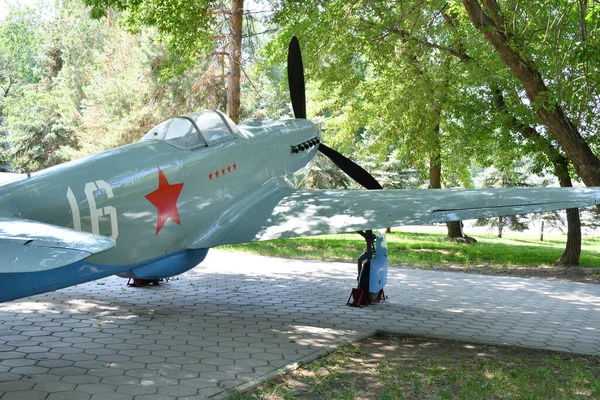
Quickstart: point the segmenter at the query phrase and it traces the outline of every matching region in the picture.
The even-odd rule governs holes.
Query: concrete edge
[[[506,341],[502,342],[496,341],[473,337],[465,338],[460,338],[448,336],[431,334],[415,333],[392,329],[379,329],[376,333],[402,334],[401,335],[416,337],[429,338],[440,340],[446,340],[464,343],[468,343],[491,346],[508,348],[508,347],[528,349],[530,350],[551,352],[556,353],[561,353],[567,355],[597,356],[597,353],[586,353],[578,352],[566,347],[553,346],[537,347],[524,345],[518,342],[511,343]]]

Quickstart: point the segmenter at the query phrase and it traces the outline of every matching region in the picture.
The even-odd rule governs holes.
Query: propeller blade
[[[295,118],[301,118],[306,119],[306,109],[305,86],[304,73],[299,42],[296,36],[293,36],[289,44],[287,65],[288,73],[288,82],[290,91],[290,95]],[[361,167],[349,159],[338,152],[321,143],[319,145],[319,151],[327,157],[339,168],[361,185],[367,189],[382,189],[382,186],[378,183],[374,177]]]
[[[371,190],[376,189],[383,189],[381,185],[376,180],[374,177],[361,167],[335,150],[321,143],[320,142],[318,150],[327,157],[338,167],[344,172],[358,183],[367,189]]]
[[[288,52],[288,63],[287,67],[288,71],[288,80],[291,100],[295,118],[306,118],[305,84],[303,67],[299,42],[296,36],[293,36],[290,42]]]

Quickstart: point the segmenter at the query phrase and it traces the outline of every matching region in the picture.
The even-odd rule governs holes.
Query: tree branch
[[[458,58],[464,62],[469,61],[472,59],[469,55],[462,51],[458,51],[453,48],[449,46],[444,46],[434,43],[430,42],[427,40],[413,37],[410,33],[401,29],[395,28],[390,28],[389,31],[398,35],[404,39],[411,42],[416,43],[429,48],[437,49],[452,55]]]
[[[260,35],[275,32],[276,32],[279,30],[276,28],[272,29],[268,29],[264,31],[258,33],[246,34],[248,35],[243,35],[243,38],[246,38]]]
[[[14,83],[15,82],[11,79],[9,79],[7,88],[4,90],[4,94],[3,97],[8,97],[9,92]]]
[[[501,15],[500,8],[496,0],[482,0],[483,7],[487,12],[490,15],[491,19],[497,28],[502,31],[506,34],[506,27],[504,22],[504,18]]]
[[[503,61],[510,71],[523,85],[530,101],[535,107],[536,112],[565,152],[580,176],[588,186],[600,186],[600,160],[594,154],[571,120],[565,113],[563,107],[556,99],[553,92],[549,90],[544,82],[540,73],[536,70],[532,61],[527,59],[516,51],[508,42],[507,36],[499,29],[497,24],[482,10],[478,0],[461,0],[472,23],[488,40],[492,44]],[[493,0],[481,0],[491,11],[492,16],[497,15],[497,3]]]
[[[572,186],[570,175],[568,171],[568,159],[543,136],[532,126],[524,123],[515,116],[510,114],[506,106],[505,98],[498,87],[491,86],[491,88],[496,108],[499,112],[509,117],[506,127],[519,131],[525,138],[529,139],[541,149],[553,166],[557,177],[561,186],[568,187]]]

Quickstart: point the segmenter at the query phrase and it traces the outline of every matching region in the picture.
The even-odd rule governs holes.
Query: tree
[[[528,225],[523,221],[522,216],[511,215],[509,216],[501,216],[496,218],[490,219],[479,219],[475,222],[474,226],[487,226],[497,229],[497,237],[502,239],[505,229],[521,232],[527,229]]]
[[[381,161],[386,159],[390,148],[394,148],[397,157],[403,160],[407,168],[419,170],[423,176],[429,178],[431,188],[439,188],[450,183],[470,184],[468,161],[479,145],[464,127],[455,122],[461,118],[454,113],[462,107],[452,106],[451,102],[473,101],[473,93],[462,98],[453,94],[465,79],[460,59],[451,54],[412,40],[399,21],[410,19],[407,23],[420,33],[444,36],[446,22],[442,19],[431,26],[425,26],[415,17],[413,5],[404,6],[405,2],[394,8],[382,3],[370,2],[350,3],[342,1],[310,2],[283,2],[281,11],[276,13],[273,21],[283,27],[278,39],[267,49],[272,55],[271,63],[281,63],[284,55],[281,49],[292,33],[301,37],[308,77],[317,87],[309,97],[309,110],[324,120],[324,136],[329,144],[333,143],[361,161],[374,153]],[[460,222],[448,224],[448,236],[465,238]]]
[[[243,5],[243,1],[237,0],[232,1],[231,15],[230,44],[229,61],[229,70],[227,92],[227,113],[234,122],[239,122],[240,112],[240,89],[241,67],[242,41]]]
[[[167,79],[163,72],[167,64],[165,46],[156,41],[156,28],[141,27],[138,33],[132,34],[121,28],[123,17],[121,12],[112,12],[110,22],[89,19],[89,10],[78,1],[64,1],[42,19],[34,11],[27,9],[14,9],[5,21],[0,21],[0,89],[10,76],[14,83],[10,86],[8,97],[0,97],[0,104],[3,114],[0,118],[0,135],[13,144],[11,148],[1,147],[0,155],[9,154],[12,158],[10,166],[27,172],[138,140],[151,127],[173,115],[194,111],[200,108],[215,108],[220,100],[218,90],[213,90],[220,84],[214,71],[213,57],[207,57],[186,72]],[[28,72],[31,79],[19,79],[19,71]],[[0,169],[8,165],[4,159],[0,159]]]
[[[490,52],[490,44],[473,25],[466,10],[466,1],[405,1],[392,8],[383,3],[369,2],[349,3],[334,0],[313,2],[284,1],[274,20],[284,25],[284,34],[300,31],[305,36],[315,35],[316,47],[313,52],[329,53],[321,58],[326,68],[351,68],[374,54],[396,60],[401,57],[415,59],[416,52],[427,57],[416,58],[420,66],[428,66],[429,60],[442,60],[440,53],[456,58],[447,69],[453,73],[448,97],[455,97],[445,102],[444,111],[447,131],[455,140],[466,132],[471,140],[477,140],[469,146],[478,150],[470,153],[484,165],[489,164],[488,156],[504,146],[518,147],[538,162],[533,166],[536,174],[552,168],[563,186],[571,185],[568,169],[575,153],[586,155],[575,169],[581,177],[585,164],[589,175],[584,180],[587,184],[591,175],[598,176],[590,149],[597,148],[600,129],[596,116],[599,103],[598,89],[600,80],[598,64],[588,61],[600,54],[598,17],[600,6],[588,6],[588,1],[570,2],[530,2],[506,1],[504,13],[492,16],[496,25],[481,30],[489,37],[489,31],[506,36],[504,51],[514,53],[539,76],[549,75],[550,85],[535,98],[524,92],[522,84],[506,66],[505,59]],[[585,142],[580,134],[574,141],[577,151],[564,151],[556,145],[566,143],[552,136],[548,119],[561,113],[579,129],[583,129]],[[570,229],[565,254],[571,264],[577,264],[578,234],[577,210],[569,210],[568,215]],[[333,41],[348,52],[360,45],[365,47],[353,57],[340,57],[340,51],[330,53]],[[397,61],[386,66],[402,71],[399,79],[410,80],[411,76]],[[344,87],[356,96],[356,74],[348,74],[350,86]],[[415,124],[407,118],[396,118],[402,111],[388,116],[388,121],[401,121]],[[422,90],[418,98],[414,97],[408,102],[421,102],[428,97],[428,90]],[[385,88],[387,94],[399,85],[389,79]],[[496,1],[480,1],[484,6],[499,9]],[[325,81],[323,72],[316,71],[317,80]],[[498,108],[498,97],[503,99],[502,109]],[[462,149],[451,154],[464,154]],[[431,156],[431,151],[422,152]],[[338,23],[342,18],[346,24]]]
[[[72,133],[51,109],[55,104],[46,97],[36,95],[36,89],[42,86],[43,66],[39,57],[39,52],[42,41],[42,19],[35,9],[27,7],[19,8],[11,7],[7,18],[0,23],[0,128],[2,136],[2,168],[16,168],[31,171],[65,160],[57,149],[64,144],[72,144]]]
[[[532,126],[524,123],[512,114],[507,111],[506,103],[503,95],[497,87],[493,86],[492,91],[497,111],[504,117],[505,125],[509,129],[518,131],[523,137],[528,139],[534,147],[533,152],[542,153],[545,157],[544,164],[549,163],[552,165],[554,175],[558,178],[559,183],[561,187],[573,187],[568,166],[568,160],[555,146],[552,142]],[[578,209],[567,209],[567,242],[563,253],[556,263],[562,265],[579,265],[579,259],[581,251],[581,227],[579,213]]]
[[[41,68],[37,58],[37,49],[41,41],[41,37],[39,32],[40,20],[39,14],[32,9],[26,7],[22,8],[10,7],[9,12],[5,20],[0,22],[0,149],[0,169],[7,170],[10,166],[10,147],[8,139],[9,131],[7,124],[8,108],[13,99],[17,96],[23,87],[37,83],[40,79],[39,73]]]
[[[565,221],[560,212],[556,210],[533,215],[532,220],[540,222],[540,241],[544,241],[544,234],[548,228],[551,230],[557,228],[564,233],[563,229],[566,225]]]
[[[19,102],[10,106],[10,121],[8,125],[10,132],[9,140],[12,146],[12,167],[25,172],[31,172],[61,163],[69,159],[65,147],[78,148],[78,143],[75,133],[75,127],[68,118],[64,117],[60,109],[60,105],[55,97],[46,92],[27,91]]]
[[[241,43],[242,39],[243,1],[233,0],[231,10],[226,10],[222,1],[212,0],[189,1],[185,0],[143,0],[131,2],[124,2],[120,0],[81,0],[91,8],[90,15],[94,18],[102,18],[108,15],[109,10],[116,10],[124,13],[126,24],[132,32],[138,32],[145,26],[155,27],[161,40],[167,44],[167,57],[161,70],[163,77],[167,79],[183,73],[196,65],[199,57],[212,53],[215,49],[214,37],[218,30],[218,16],[231,15],[229,39],[230,44],[227,56],[229,60],[227,99],[227,113],[237,123],[239,119],[240,112]]]
[[[539,144],[551,163],[562,186],[572,186],[567,164],[571,163],[586,185],[599,185],[600,161],[591,149],[597,145],[598,122],[595,117],[598,104],[598,84],[600,75],[597,64],[592,65],[588,62],[600,51],[598,16],[600,9],[597,5],[588,8],[588,1],[570,2],[551,2],[540,8],[536,2],[524,3],[506,2],[503,10],[496,1],[462,0],[464,7],[471,23],[478,28],[492,45],[512,75],[522,84],[531,107],[544,124],[544,128],[565,152],[566,157],[554,148],[549,139],[532,127],[521,125],[524,136]],[[578,209],[571,209],[567,211],[568,237],[565,251],[557,263],[568,265],[578,265],[581,246],[581,238],[579,214]]]
[[[577,101],[574,97],[569,98],[560,90],[566,90],[566,86],[575,84],[576,90],[583,86],[588,95],[586,99],[594,105],[598,94],[598,67],[585,62],[591,55],[600,51],[600,26],[597,21],[600,9],[597,5],[588,9],[588,1],[577,2],[580,8],[578,13],[573,2],[550,2],[547,7],[541,7],[535,1],[525,5],[519,2],[508,2],[503,9],[496,0],[461,0],[470,21],[485,37],[493,47],[513,76],[522,84],[529,102],[552,136],[564,151],[580,177],[589,186],[600,186],[600,160],[594,153],[588,142],[581,134],[580,129],[588,130],[598,125],[593,123],[588,126],[586,120],[575,123],[569,109],[576,110],[577,106],[564,104],[568,101]],[[560,56],[564,56],[568,63],[555,65],[552,72],[547,67],[545,79],[541,66],[546,61],[560,62]],[[555,53],[548,55],[548,34],[553,35],[552,39],[559,41],[559,45],[552,44]],[[579,37],[581,41],[573,44],[574,37]],[[550,87],[546,82],[558,82]],[[557,21],[550,29],[550,24],[553,20]],[[586,114],[592,110],[581,110]],[[584,83],[576,84],[579,79]],[[565,82],[562,78],[570,78]],[[591,82],[597,83],[590,87]]]

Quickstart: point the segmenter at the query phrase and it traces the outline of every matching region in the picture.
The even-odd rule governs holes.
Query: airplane
[[[246,120],[237,125],[222,112],[210,110],[174,117],[154,127],[138,142],[32,173],[23,174],[1,173],[0,182],[0,303],[114,275],[143,281],[176,276],[200,264],[210,248],[222,245],[280,238],[358,231],[366,238],[367,250],[357,264],[363,267],[372,261],[378,271],[358,276],[373,282],[358,286],[372,295],[382,291],[387,275],[385,237],[374,229],[411,224],[423,224],[581,207],[600,204],[600,188],[551,188],[403,190],[384,190],[368,172],[322,142],[318,128],[306,118],[304,74],[298,40],[294,37],[289,44],[288,75],[294,118],[285,120]],[[369,190],[306,190],[298,187],[319,150],[347,174]]]

